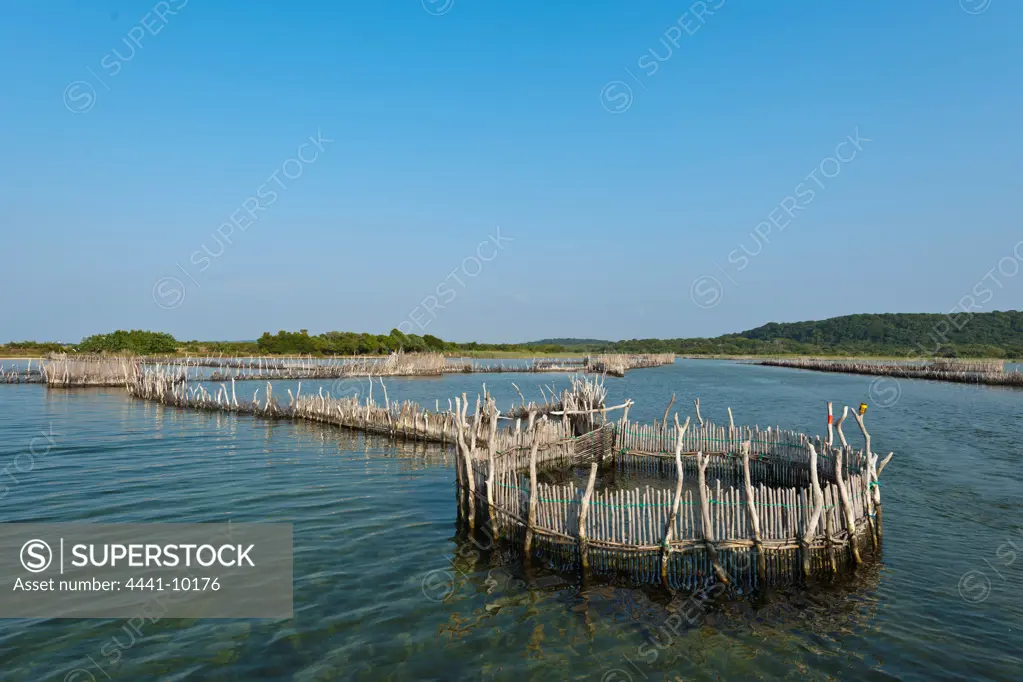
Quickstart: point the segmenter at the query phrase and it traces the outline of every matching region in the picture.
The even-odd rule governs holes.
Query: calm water
[[[295,616],[289,621],[164,620],[147,626],[116,663],[100,652],[112,639],[128,643],[124,620],[0,621],[0,680],[93,680],[601,680],[611,682],[670,679],[1018,679],[1023,647],[1023,393],[1005,389],[805,372],[712,361],[680,361],[675,366],[640,370],[607,382],[612,403],[633,397],[635,419],[659,419],[673,391],[681,415],[689,414],[698,395],[704,417],[725,424],[730,405],[738,421],[821,432],[825,423],[824,403],[872,405],[867,415],[877,452],[896,454],[882,478],[886,538],[883,563],[840,585],[768,595],[756,602],[723,602],[695,609],[687,597],[598,585],[587,589],[554,573],[521,574],[516,564],[494,553],[481,556],[456,537],[452,457],[436,447],[398,445],[325,427],[183,412],[130,400],[116,388],[50,392],[40,386],[0,386],[0,468],[5,468],[0,509],[4,522],[80,521],[101,522],[288,522],[294,524]],[[567,386],[565,375],[504,374],[387,380],[388,396],[433,404],[487,383],[502,409],[518,399],[512,381],[531,399],[539,398],[538,384]],[[322,385],[336,392],[366,391],[362,385],[303,382],[303,394]],[[285,399],[298,382],[280,382],[274,394]],[[683,610],[697,623],[678,628]]]

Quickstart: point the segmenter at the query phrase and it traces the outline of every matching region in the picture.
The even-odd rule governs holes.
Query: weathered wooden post
[[[702,428],[704,425],[704,421],[700,413],[700,402],[698,397],[694,401],[695,409],[697,418],[700,425]]]
[[[855,565],[859,566],[862,562],[857,542],[855,517],[845,477],[844,464],[844,456],[847,448],[843,443],[842,447],[834,449],[836,482],[846,529],[848,535],[849,549],[852,558]],[[841,435],[841,419],[839,425],[839,432]],[[841,441],[844,443],[844,436]]]
[[[464,516],[464,499],[467,485],[464,478],[464,470],[462,460],[462,452],[460,444],[456,436],[455,443],[455,462],[456,484],[456,490],[458,502],[458,514],[460,518]],[[450,413],[453,419],[456,413],[460,415],[460,399],[456,397],[455,402],[455,411]],[[356,412],[356,420],[359,418]]]
[[[844,406],[842,415],[836,423],[835,427],[840,439],[840,441],[843,447],[848,447],[848,444],[843,432],[842,427],[843,421],[847,418],[849,410],[848,406]]]
[[[751,444],[747,440],[742,446],[744,483],[747,501],[747,508],[753,534],[754,550],[757,556],[756,561],[757,580],[759,585],[765,585],[767,580],[766,559],[763,545],[759,515],[751,479],[749,460]]]
[[[465,435],[466,424],[464,414],[465,405],[462,404],[463,413],[456,422],[458,443],[458,447],[462,453],[467,491],[467,514],[470,531],[475,528],[475,476],[474,469],[473,454],[466,442]]]
[[[499,413],[494,399],[489,397],[488,402],[489,427],[487,449],[488,447],[488,467],[487,492],[488,514],[495,538],[500,534],[500,525],[494,500],[494,495],[496,460],[496,438]]]
[[[586,527],[591,501],[595,486],[595,482],[598,468],[598,464],[594,461],[591,465],[587,487],[582,498],[580,506],[578,535],[581,569],[584,579],[590,568],[588,550],[588,537]]]
[[[879,487],[879,477],[882,471],[892,458],[894,453],[890,451],[885,459],[875,468],[872,488],[874,497],[874,503],[876,511],[876,530],[879,544],[882,539],[882,511]],[[874,460],[876,465],[877,458],[876,455]]]
[[[871,437],[865,426],[863,415],[866,406],[864,404],[859,412],[853,410],[853,415],[864,437],[865,443],[864,453],[866,460],[866,474],[864,478],[866,488],[865,493],[867,504],[867,518],[871,533],[872,549],[877,550],[880,538],[880,534],[878,530],[878,520],[875,502],[879,502],[879,491],[876,484],[876,470],[877,456],[871,452]]]
[[[710,457],[698,450],[697,457],[699,476],[699,492],[701,504],[701,513],[702,527],[705,547],[713,567],[714,572],[719,581],[729,584],[729,577],[720,564],[714,540],[715,536],[710,515],[709,488],[706,483],[706,470]]]
[[[833,528],[831,515],[826,508],[824,516],[825,520],[826,553],[832,574],[837,574],[838,568],[833,549]]]
[[[681,501],[683,482],[683,471],[681,457],[683,435],[689,426],[690,420],[687,416],[684,426],[679,426],[677,413],[675,419],[676,442],[675,453],[677,476],[677,483],[672,506],[664,528],[662,545],[660,574],[662,583],[665,587],[669,587],[668,570],[670,561],[672,536]]]
[[[476,451],[477,447],[477,441],[481,419],[481,400],[478,393],[476,402],[470,444],[471,450]]]
[[[820,487],[817,469],[817,453],[813,444],[808,442],[807,446],[809,450],[810,484],[813,500],[813,510],[805,528],[801,541],[802,566],[804,581],[811,577],[811,546],[816,536],[816,531],[824,507],[824,498]]]
[[[827,424],[828,436],[827,445],[832,448],[833,442],[833,404],[829,401],[827,404]]]
[[[527,519],[527,526],[525,538],[524,549],[525,556],[527,560],[531,557],[531,553],[534,529],[536,522],[537,486],[537,472],[536,463],[539,444],[539,424],[532,430],[533,437],[530,454],[530,480],[529,499]]]
[[[673,391],[673,393],[670,400],[664,412],[663,418],[660,425],[662,432],[667,432],[668,426],[668,417],[671,407],[675,401],[676,395]]]

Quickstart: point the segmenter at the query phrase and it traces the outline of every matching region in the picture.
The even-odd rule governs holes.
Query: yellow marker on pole
[[[863,415],[866,411],[868,407],[869,406],[865,403],[861,403],[859,407],[859,415]]]

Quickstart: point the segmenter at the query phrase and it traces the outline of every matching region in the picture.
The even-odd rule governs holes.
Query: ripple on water
[[[1006,541],[1023,549],[1019,444],[1023,439],[1019,392],[955,389],[932,382],[902,381],[899,402],[867,414],[877,449],[897,453],[884,475],[885,561],[838,585],[778,592],[759,599],[714,603],[692,625],[664,635],[666,622],[683,607],[685,596],[599,585],[583,590],[571,579],[545,572],[526,578],[515,559],[499,552],[466,559],[456,536],[452,458],[436,447],[388,442],[317,425],[261,422],[242,417],[190,413],[128,400],[118,389],[49,391],[39,386],[0,386],[0,468],[28,450],[31,442],[52,427],[54,443],[37,454],[0,502],[5,521],[181,522],[284,521],[294,524],[295,618],[285,621],[166,620],[148,625],[115,665],[101,651],[112,637],[126,638],[124,619],[7,621],[0,625],[3,680],[58,680],[91,658],[108,666],[114,679],[164,680],[597,679],[621,669],[634,679],[934,679],[1014,679],[1023,649],[1023,560],[1004,566]],[[739,421],[820,432],[823,401],[854,405],[869,396],[870,378],[692,360],[607,380],[611,402],[633,397],[635,419],[659,419],[673,390],[683,417],[698,396],[704,416],[722,422],[730,405]],[[503,405],[519,400],[510,382],[524,386],[519,375],[459,376],[387,383],[390,397],[423,402],[475,390],[484,379]],[[980,571],[991,581],[989,598],[970,604],[958,594],[959,579],[968,571]]]

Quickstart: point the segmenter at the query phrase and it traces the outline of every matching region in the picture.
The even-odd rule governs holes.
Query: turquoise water
[[[0,511],[3,521],[176,522],[274,521],[294,523],[295,618],[285,621],[162,620],[133,633],[123,619],[0,621],[2,680],[467,680],[854,679],[1016,679],[1023,650],[1023,463],[1023,392],[912,380],[880,385],[873,377],[825,374],[713,361],[680,361],[673,366],[632,371],[623,379],[607,379],[611,403],[634,398],[634,419],[659,419],[673,391],[682,417],[698,395],[704,417],[725,424],[730,405],[738,422],[822,432],[826,403],[871,405],[867,415],[877,453],[896,453],[882,477],[886,543],[882,562],[837,585],[772,593],[753,601],[712,601],[598,584],[584,588],[571,578],[539,570],[527,575],[501,552],[479,550],[456,534],[453,457],[436,446],[398,444],[322,426],[185,412],[130,400],[118,389],[47,390],[39,385],[0,386]],[[474,396],[484,380],[503,409],[518,399],[512,381],[531,399],[540,397],[536,384],[567,386],[564,375],[504,374],[386,380],[389,397],[433,404],[466,391]],[[279,382],[274,394],[285,401],[298,382]],[[332,386],[334,382],[303,382],[302,393]],[[121,647],[118,661],[105,653],[114,637]],[[854,424],[846,433],[859,445]]]

